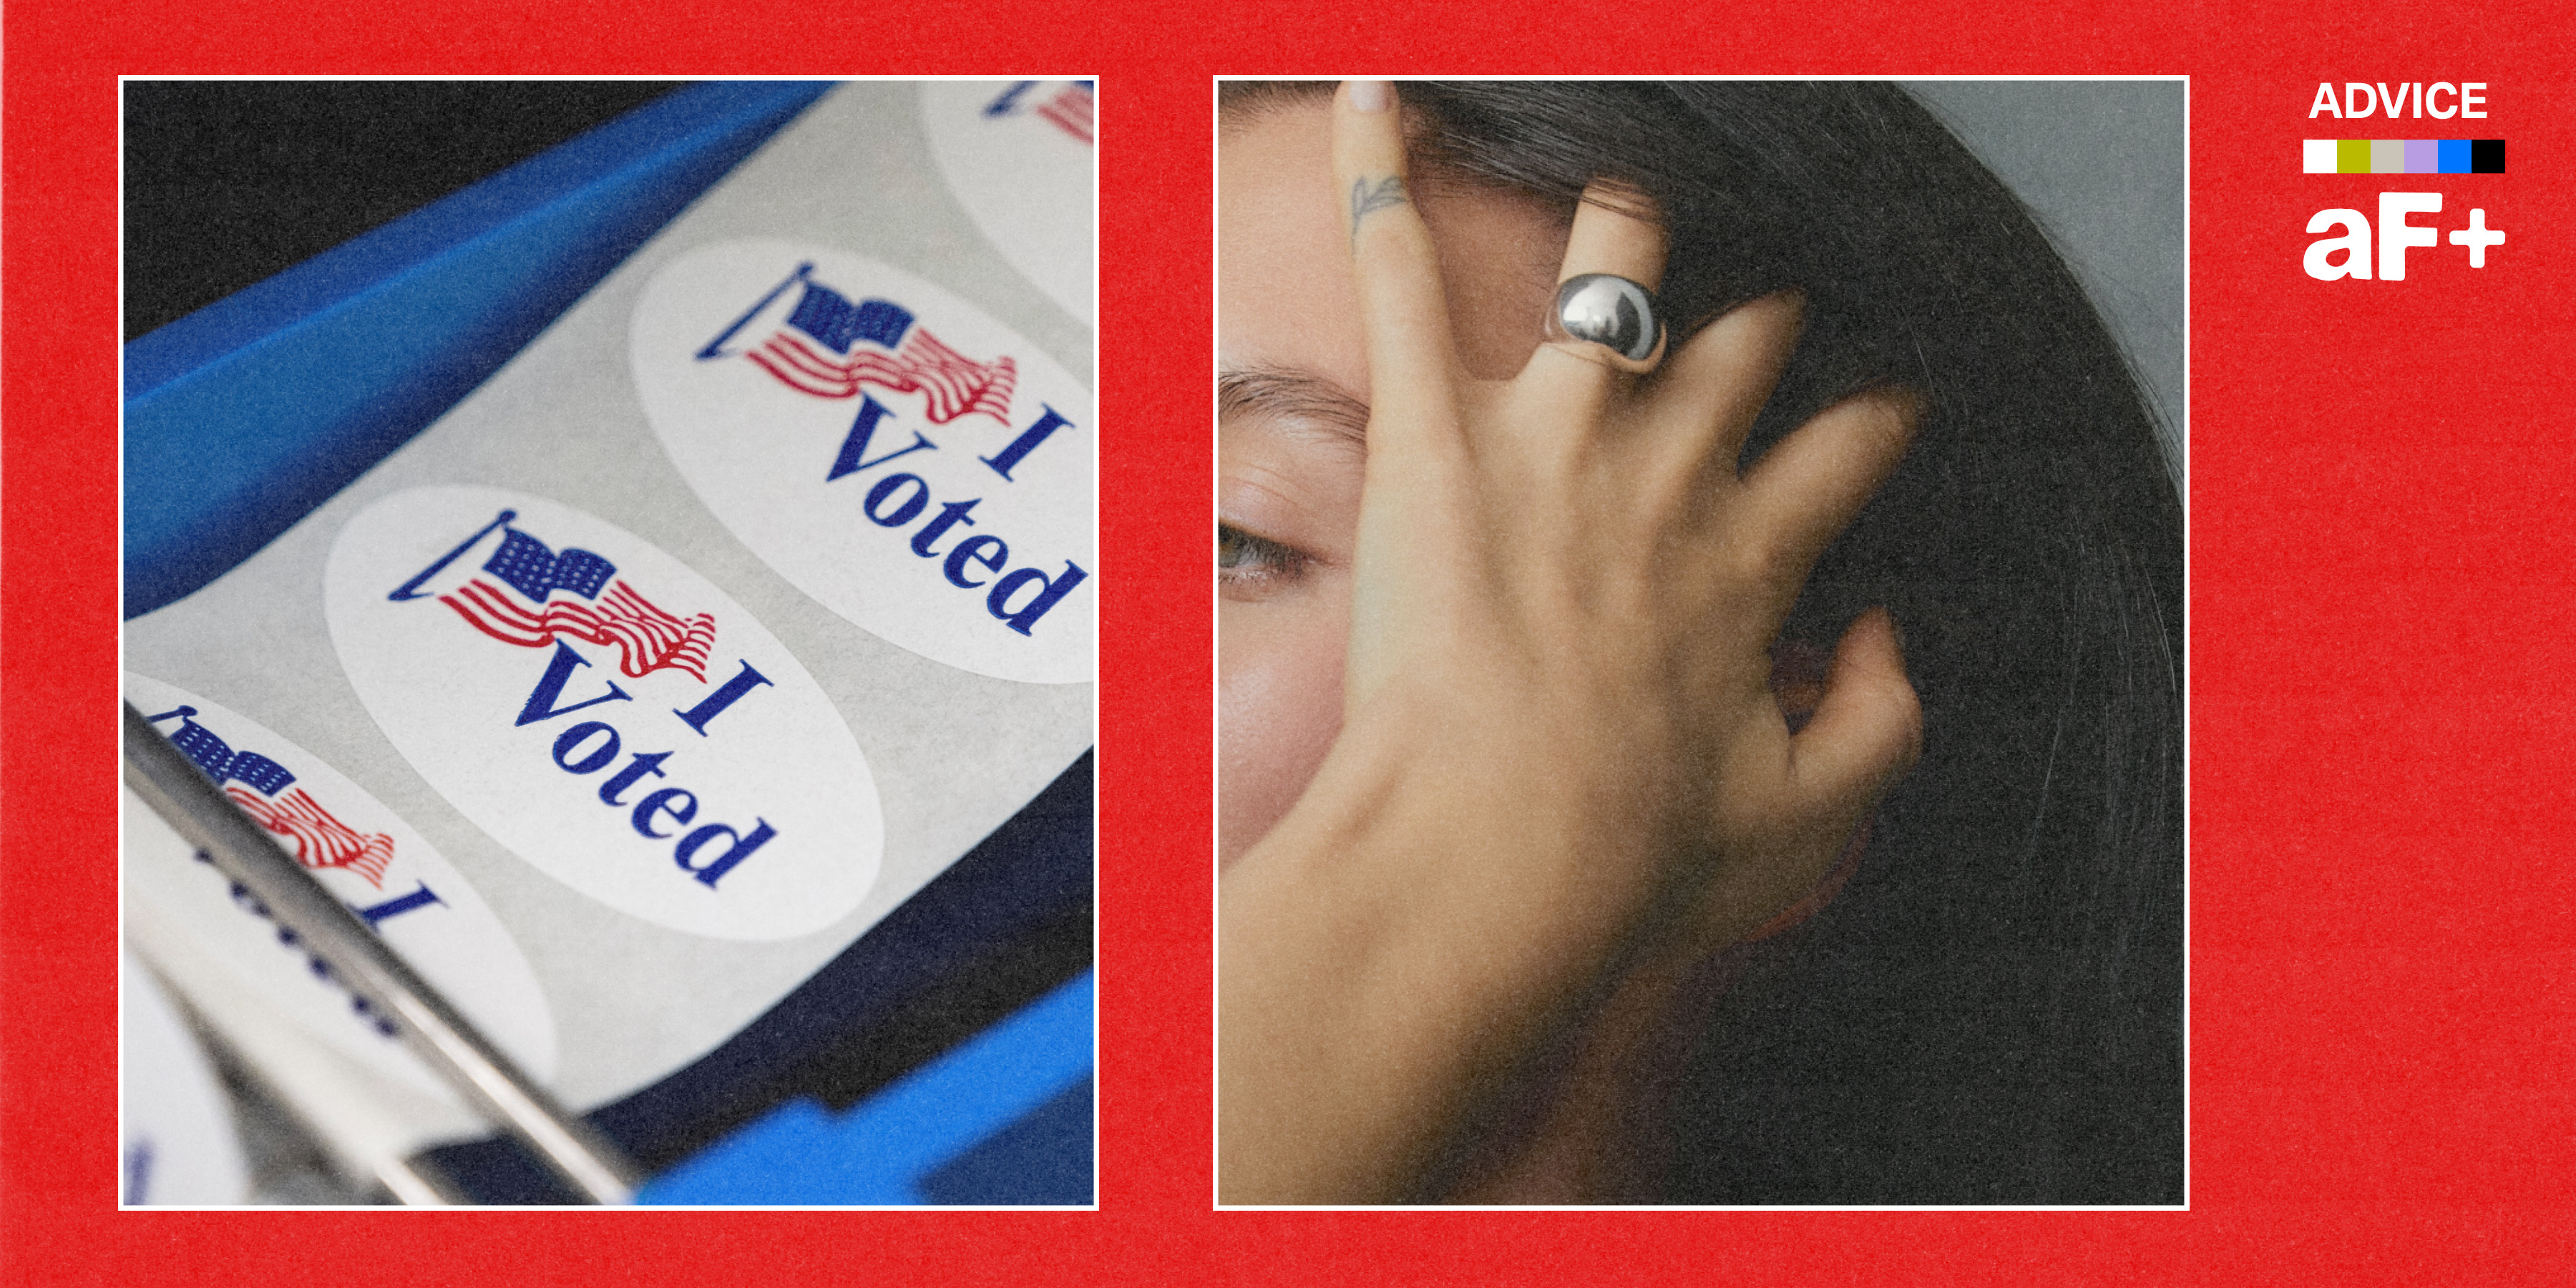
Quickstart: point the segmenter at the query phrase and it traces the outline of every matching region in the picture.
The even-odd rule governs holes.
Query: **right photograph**
[[[1219,81],[1217,85],[1217,1204],[2171,1207],[2186,1204],[2186,81],[2116,80]]]

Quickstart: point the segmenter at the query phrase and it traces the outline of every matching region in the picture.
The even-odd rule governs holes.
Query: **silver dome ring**
[[[1622,370],[1641,372],[1651,370],[1660,356],[1665,332],[1653,294],[1639,282],[1611,274],[1593,273],[1573,277],[1560,285],[1549,321],[1550,338],[1599,345]]]

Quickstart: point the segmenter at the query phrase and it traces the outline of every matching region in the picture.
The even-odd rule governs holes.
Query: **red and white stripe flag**
[[[240,785],[228,785],[225,792],[268,831],[291,839],[297,860],[310,869],[343,868],[358,872],[378,888],[393,856],[394,841],[387,833],[362,834],[337,819],[299,787],[291,788],[273,800]]]
[[[1093,143],[1094,115],[1094,95],[1088,88],[1077,85],[1066,87],[1036,109],[1036,114],[1052,123],[1069,135],[1086,144]]]
[[[702,683],[715,634],[714,616],[702,612],[684,620],[657,607],[632,590],[622,579],[613,582],[594,604],[571,600],[551,601],[532,611],[499,587],[478,578],[439,599],[490,637],[523,647],[546,647],[560,635],[621,650],[620,671],[634,679],[666,667],[681,670]]]
[[[941,343],[918,327],[913,327],[894,352],[863,348],[846,358],[831,357],[784,329],[744,355],[790,387],[819,397],[845,398],[857,395],[862,384],[873,384],[899,393],[924,392],[927,398],[926,415],[933,424],[943,424],[969,413],[982,413],[1008,425],[1009,406],[1016,379],[1015,361],[1006,355],[986,364],[975,361]]]

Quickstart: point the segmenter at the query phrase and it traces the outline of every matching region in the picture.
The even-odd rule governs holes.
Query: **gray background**
[[[2152,405],[2175,479],[2183,479],[2186,396],[2186,301],[2187,85],[2181,80],[2121,81],[1948,80],[1900,82],[1931,109],[2032,208],[2124,346]]]

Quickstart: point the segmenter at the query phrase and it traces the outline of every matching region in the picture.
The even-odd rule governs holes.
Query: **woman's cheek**
[[[1219,810],[1218,837],[1220,866],[1228,865],[1266,835],[1302,793],[1338,734],[1342,712],[1343,657],[1347,639],[1347,585],[1311,588],[1314,596],[1302,603],[1229,606],[1221,615],[1218,711]]]

